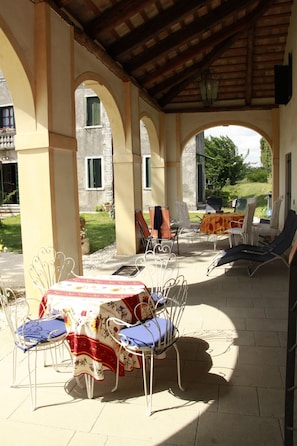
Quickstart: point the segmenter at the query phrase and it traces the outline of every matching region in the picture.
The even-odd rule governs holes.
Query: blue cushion
[[[43,342],[47,342],[50,336],[51,339],[61,336],[66,333],[66,329],[64,321],[57,319],[38,319],[40,320],[28,321],[22,326],[18,327],[18,334],[24,337],[28,341],[36,341],[36,345]]]
[[[119,333],[122,342],[136,347],[149,347],[153,348],[160,340],[163,341],[166,333],[169,331],[173,332],[174,328],[171,322],[163,318],[153,318],[138,325],[121,329]]]
[[[154,292],[152,293],[151,294],[151,295],[155,303],[157,303],[157,307],[162,306],[163,306],[166,300],[166,298],[164,298],[162,293],[160,292]]]

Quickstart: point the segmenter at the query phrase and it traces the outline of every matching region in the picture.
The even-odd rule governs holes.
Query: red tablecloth
[[[238,221],[243,220],[245,214],[239,213],[212,213],[210,214],[205,214],[200,225],[200,232],[208,234],[224,234],[225,231],[231,227],[231,221]]]
[[[102,276],[98,277],[76,277],[56,284],[51,287],[43,298],[42,302],[48,314],[57,314],[65,319],[71,351],[75,357],[74,370],[74,377],[87,373],[97,380],[104,380],[104,370],[116,371],[116,362],[118,346],[109,335],[106,326],[107,319],[112,316],[130,323],[135,321],[134,308],[140,302],[147,302],[150,297],[149,292],[144,284],[134,279],[116,276]],[[125,370],[129,371],[140,367],[139,359],[134,355],[123,352],[120,359],[120,374],[123,375]],[[138,315],[143,318],[146,315]],[[42,309],[39,314],[42,316]]]

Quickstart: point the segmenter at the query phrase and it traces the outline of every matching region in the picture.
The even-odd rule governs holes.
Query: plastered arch
[[[223,126],[228,126],[230,125],[244,127],[253,130],[258,133],[264,138],[267,140],[268,144],[272,147],[272,139],[264,130],[257,126],[253,124],[245,122],[246,121],[230,120],[226,120],[228,121],[223,120],[219,120],[217,121],[213,121],[207,124],[201,125],[203,126],[199,126],[194,130],[192,130],[190,134],[182,141],[182,149],[185,149],[184,148],[191,138],[200,133],[206,130],[214,127]]]
[[[77,78],[75,82],[75,89],[82,83],[87,87],[92,89],[97,95],[103,103],[111,126],[112,131],[113,143],[116,153],[118,154],[121,152],[126,151],[124,126],[122,118],[118,107],[114,97],[111,92],[111,87],[104,82],[99,76],[94,73],[86,72],[88,73],[84,73]]]
[[[152,155],[160,157],[160,147],[159,140],[156,128],[151,118],[146,114],[142,114],[139,119],[145,124],[147,131],[150,144],[151,152]]]
[[[15,118],[17,126],[17,132],[22,134],[36,132],[36,117],[33,93],[27,72],[24,67],[26,65],[22,59],[22,52],[18,50],[18,46],[14,40],[12,45],[8,36],[4,33],[3,28],[0,28],[0,45],[1,49],[0,56],[0,66],[4,74],[10,90],[13,99]]]

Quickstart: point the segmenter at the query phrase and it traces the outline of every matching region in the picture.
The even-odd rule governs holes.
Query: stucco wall
[[[281,105],[280,108],[280,195],[286,200],[286,156],[291,153],[292,161],[292,193],[290,207],[295,210],[297,210],[297,177],[296,173],[297,165],[297,36],[297,6],[295,1],[294,4],[291,20],[290,29],[287,42],[287,54],[290,52],[292,53],[293,74],[292,78],[293,82],[293,97],[287,105]],[[288,61],[287,56],[286,57],[283,63],[287,65]]]

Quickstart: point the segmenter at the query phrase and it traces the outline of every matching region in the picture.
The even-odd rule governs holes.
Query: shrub
[[[268,179],[268,170],[262,167],[258,167],[260,168],[251,168],[247,173],[247,181],[252,182],[254,182],[267,183]]]

